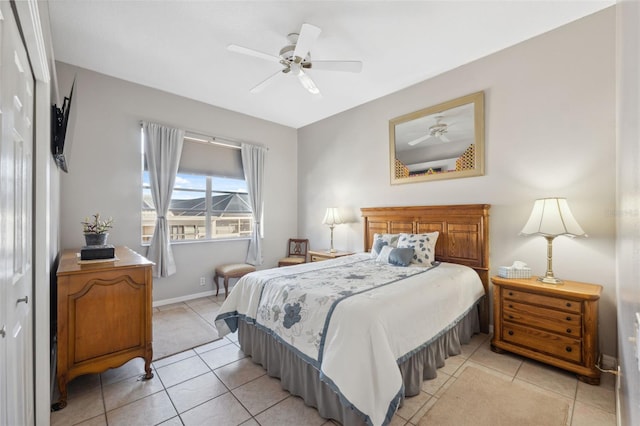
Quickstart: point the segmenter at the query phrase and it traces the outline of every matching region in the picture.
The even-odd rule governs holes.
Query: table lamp
[[[535,201],[530,217],[520,233],[522,235],[541,235],[547,239],[547,270],[544,277],[539,277],[538,280],[545,283],[556,284],[561,284],[562,281],[554,276],[552,268],[552,246],[553,240],[556,236],[563,235],[571,237],[582,236],[587,236],[583,230],[572,215],[567,202],[566,198],[544,198]]]
[[[323,221],[323,224],[329,225],[331,232],[331,237],[330,248],[329,252],[332,253],[336,252],[333,245],[333,230],[336,225],[344,223],[343,219],[340,215],[338,208],[333,207],[331,208],[327,208]]]

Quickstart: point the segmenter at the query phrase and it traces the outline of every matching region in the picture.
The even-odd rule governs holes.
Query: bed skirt
[[[323,418],[334,419],[346,426],[366,425],[364,416],[324,382],[320,380],[320,372],[314,367],[303,360],[286,346],[267,333],[240,319],[238,332],[239,344],[246,355],[251,356],[253,361],[263,366],[269,376],[280,378],[282,388],[294,395],[302,397],[307,405],[315,407]],[[447,357],[461,354],[461,345],[469,342],[472,336],[480,331],[479,324],[478,305],[456,323],[406,357],[399,364],[405,388],[405,396],[413,396],[419,394],[423,380],[436,378],[437,374],[436,370],[444,366]]]

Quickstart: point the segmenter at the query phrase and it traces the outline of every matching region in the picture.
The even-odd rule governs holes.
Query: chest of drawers
[[[528,279],[510,279],[493,277],[494,291],[494,336],[492,340],[492,349],[497,352],[508,351],[576,373],[579,379],[589,384],[599,384],[600,372],[596,367],[598,351],[598,302],[603,287],[597,285],[565,280],[561,285],[541,283],[534,278]]]
[[[145,361],[144,379],[153,378],[151,367],[152,357],[152,262],[126,247],[115,247],[115,261],[99,262],[78,262],[77,250],[67,250],[62,253],[57,273],[57,379],[61,400],[53,405],[53,410],[64,408],[67,402],[67,383],[82,374],[102,372],[110,368],[118,367],[135,357],[142,357]]]

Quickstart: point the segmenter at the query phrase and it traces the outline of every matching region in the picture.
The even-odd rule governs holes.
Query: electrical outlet
[[[205,286],[206,280],[205,282],[205,277],[203,276],[201,277],[200,278],[200,286]]]

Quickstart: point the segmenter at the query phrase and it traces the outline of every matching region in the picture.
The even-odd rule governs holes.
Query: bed
[[[270,376],[279,377],[283,388],[303,398],[306,404],[317,408],[321,416],[334,419],[345,425],[387,425],[405,397],[418,394],[423,380],[437,377],[436,369],[443,366],[446,358],[460,353],[460,345],[467,342],[477,331],[488,332],[488,204],[467,205],[363,208],[365,252],[325,261],[259,271],[246,275],[237,282],[215,319],[220,336],[238,330],[238,341],[244,353],[263,366]],[[412,255],[422,249],[428,262],[417,265],[423,255],[414,255],[409,266],[397,266],[399,256],[407,253],[407,244]],[[427,236],[425,246],[406,237]],[[395,248],[395,234],[402,234]]]

